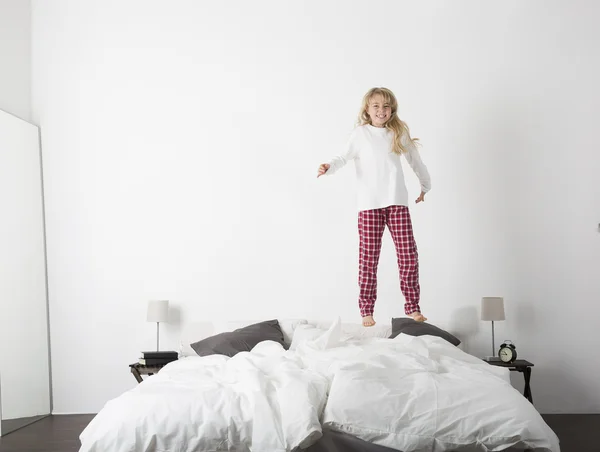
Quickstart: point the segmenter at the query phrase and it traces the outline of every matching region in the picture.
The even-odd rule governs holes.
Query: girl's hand
[[[317,178],[323,175],[324,174],[329,170],[330,166],[330,165],[325,163],[320,165],[318,170],[318,174]]]
[[[416,199],[415,203],[424,202],[425,194],[424,192],[421,192],[419,197]]]

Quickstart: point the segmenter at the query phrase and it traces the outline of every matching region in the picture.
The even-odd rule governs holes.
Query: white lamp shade
[[[505,320],[504,301],[502,297],[483,297],[481,301],[481,320],[488,321],[500,321]]]
[[[147,322],[168,322],[169,304],[168,300],[152,300],[148,302],[147,315]]]

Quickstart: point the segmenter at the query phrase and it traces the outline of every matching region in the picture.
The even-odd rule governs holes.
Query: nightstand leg
[[[530,386],[531,368],[529,367],[525,367],[524,372],[523,370],[525,383],[524,390],[524,396],[533,404],[533,400]]]
[[[140,383],[143,381],[143,380],[139,372],[135,367],[131,367],[131,372],[134,376],[137,382]]]

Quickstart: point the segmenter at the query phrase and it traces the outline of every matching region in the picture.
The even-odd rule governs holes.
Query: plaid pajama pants
[[[404,309],[407,315],[416,312],[420,312],[419,304],[420,296],[418,253],[416,243],[414,238],[409,210],[407,206],[394,205],[384,208],[364,211],[360,211],[358,217],[358,226],[360,242],[359,247],[359,305],[361,316],[372,316],[377,295],[377,269],[380,253],[383,234],[386,224],[390,231],[396,250],[400,281],[400,287],[405,299]]]

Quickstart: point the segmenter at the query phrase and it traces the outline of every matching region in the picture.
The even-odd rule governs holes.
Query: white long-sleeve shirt
[[[392,151],[393,132],[385,128],[380,128],[365,124],[355,128],[348,141],[346,148],[342,154],[333,158],[329,163],[330,167],[325,175],[332,175],[353,159],[355,163],[357,182],[357,207],[359,211],[383,208],[393,205],[408,205],[408,195],[401,163],[401,155],[403,155],[419,179],[422,191],[426,193],[431,189],[430,175],[414,144],[403,136],[402,143],[407,152],[398,155]]]

